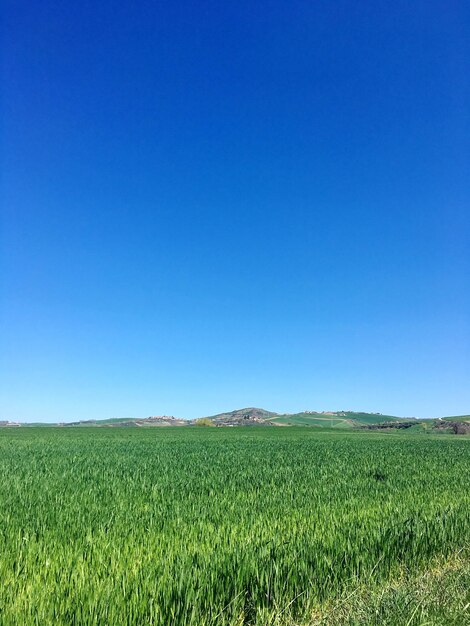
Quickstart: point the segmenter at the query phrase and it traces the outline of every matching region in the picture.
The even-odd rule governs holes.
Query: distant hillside
[[[171,416],[153,416],[145,418],[112,418],[101,420],[84,420],[73,422],[56,424],[34,423],[20,423],[6,420],[0,421],[0,427],[60,426],[69,428],[78,427],[190,427],[195,425],[233,426],[305,426],[336,430],[359,429],[389,431],[424,432],[442,434],[470,434],[470,415],[454,416],[429,419],[419,419],[412,417],[401,417],[376,413],[345,411],[326,411],[320,412],[308,410],[291,414],[282,414],[255,407],[249,407],[191,420],[182,419]]]
[[[279,414],[263,409],[250,407],[210,416],[205,417],[217,425],[242,425],[265,424],[269,423]]]
[[[290,425],[315,426],[326,428],[350,428],[354,427],[353,421],[342,416],[335,412],[318,413],[311,411],[302,412],[293,414],[281,414],[272,419],[272,423],[279,426]]]
[[[258,408],[246,408],[203,418],[218,426],[264,425],[281,426],[305,426],[336,430],[359,429],[401,432],[430,432],[446,434],[466,434],[470,432],[470,416],[463,416],[432,419],[418,419],[414,417],[401,417],[376,413],[345,411],[327,411],[321,412],[307,411],[291,414],[280,414]]]
[[[435,425],[434,427],[437,429],[456,434],[463,435],[470,434],[470,416],[466,415],[464,416],[457,416],[441,418],[434,421]]]
[[[112,418],[101,420],[87,420],[60,424],[61,426],[68,427],[81,427],[85,426],[106,427],[116,427],[169,426],[183,426],[188,424],[187,420],[182,419],[171,416],[152,416],[145,418]]]
[[[470,423],[470,415],[464,415],[460,416],[452,416],[441,418],[440,419],[447,421],[461,422]]]
[[[317,426],[325,428],[333,428],[346,429],[387,422],[392,422],[399,421],[403,419],[395,416],[384,415],[377,413],[369,413],[345,411],[327,412],[320,413],[312,411],[307,411],[295,414],[287,414],[279,415],[272,420],[276,425],[300,425]]]
[[[250,407],[206,417],[204,418],[219,426],[258,425],[262,424],[266,425],[283,426],[294,425],[311,426],[324,428],[347,429],[365,427],[369,425],[399,422],[407,418],[371,413],[344,411],[329,411],[323,412],[307,411],[291,414],[281,414],[259,408]]]

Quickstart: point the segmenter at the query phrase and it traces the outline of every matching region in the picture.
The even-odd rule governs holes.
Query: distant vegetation
[[[215,426],[214,422],[208,418],[198,418],[200,419],[196,419],[194,423],[195,423],[196,426],[208,427],[207,426],[211,427]]]
[[[443,435],[390,436],[379,431],[260,426],[256,428],[5,428],[0,431],[0,555],[0,605],[2,626],[34,625],[227,626],[302,626],[351,624],[438,625],[468,623],[470,508],[470,439]]]

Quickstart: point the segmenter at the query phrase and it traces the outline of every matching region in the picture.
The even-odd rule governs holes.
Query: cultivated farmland
[[[295,624],[333,623],[335,617],[321,621],[331,606],[367,588],[371,598],[406,577],[419,581],[438,562],[452,569],[445,580],[452,580],[453,564],[465,556],[470,534],[470,439],[442,435],[410,435],[369,432],[326,432],[305,428],[257,428],[76,429],[54,428],[0,430],[0,608],[2,625],[171,625],[181,626]],[[456,600],[457,611],[447,623],[464,624],[468,618],[467,599],[463,590]],[[374,618],[341,623],[395,623],[374,609]],[[422,610],[411,608],[402,623],[419,624]],[[446,623],[436,607],[436,623]]]

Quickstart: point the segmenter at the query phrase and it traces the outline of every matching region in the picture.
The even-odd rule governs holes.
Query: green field
[[[348,420],[344,418],[338,418],[334,416],[317,416],[301,413],[299,414],[294,414],[286,416],[281,416],[270,420],[275,424],[278,423],[287,425],[310,426],[317,426],[324,429],[327,428],[344,428],[348,429],[353,427],[352,423]]]
[[[468,624],[470,508],[470,438],[441,435],[422,435],[278,427],[123,429],[75,428],[4,429],[0,431],[0,624],[5,625],[187,625],[296,624]]]
[[[443,418],[443,420],[452,421],[466,422],[470,422],[470,415],[465,415],[461,416],[452,416]]]

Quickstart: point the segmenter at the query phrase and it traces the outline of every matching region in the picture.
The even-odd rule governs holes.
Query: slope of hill
[[[292,425],[315,426],[326,428],[350,428],[354,427],[353,421],[342,416],[337,413],[330,412],[326,413],[319,413],[306,411],[301,413],[279,415],[271,420],[273,424],[280,426],[283,425]]]
[[[395,416],[383,415],[379,413],[369,413],[345,411],[327,412],[318,413],[311,411],[307,411],[295,414],[288,414],[280,415],[273,419],[273,423],[280,425],[300,425],[317,426],[325,428],[352,428],[364,426],[372,424],[379,424],[387,422],[398,422],[404,419]]]
[[[380,413],[373,413],[353,412],[350,411],[346,412],[342,412],[342,415],[352,420],[357,424],[363,425],[397,421],[401,421],[405,419],[411,419],[409,418],[403,418],[395,416],[388,415],[384,415]]]
[[[434,421],[434,428],[446,432],[450,432],[456,434],[463,435],[470,434],[470,416],[456,416],[452,417],[439,418]]]
[[[447,421],[460,422],[470,423],[470,415],[464,415],[460,416],[452,416],[440,418],[439,419]]]
[[[154,426],[182,426],[188,424],[187,420],[182,419],[171,416],[153,416],[145,418],[112,418],[101,420],[88,420],[69,423],[62,423],[61,426],[70,427],[81,427],[85,426],[106,427],[125,427]]]
[[[404,418],[372,413],[338,411],[334,412],[323,412],[307,411],[291,414],[282,414],[255,407],[249,407],[205,417],[200,419],[208,420],[217,426],[264,425],[275,425],[280,426],[295,425],[314,426],[328,428],[346,429],[387,422],[397,422]],[[104,426],[113,427],[136,426],[182,426],[193,425],[199,420],[190,420],[178,419],[172,416],[158,416],[145,418],[113,418],[102,420],[96,420],[82,421],[65,424],[63,426]]]
[[[260,408],[251,407],[234,410],[230,412],[205,417],[217,425],[231,425],[229,426],[239,425],[270,424],[273,418],[277,417],[278,413],[271,412]]]

